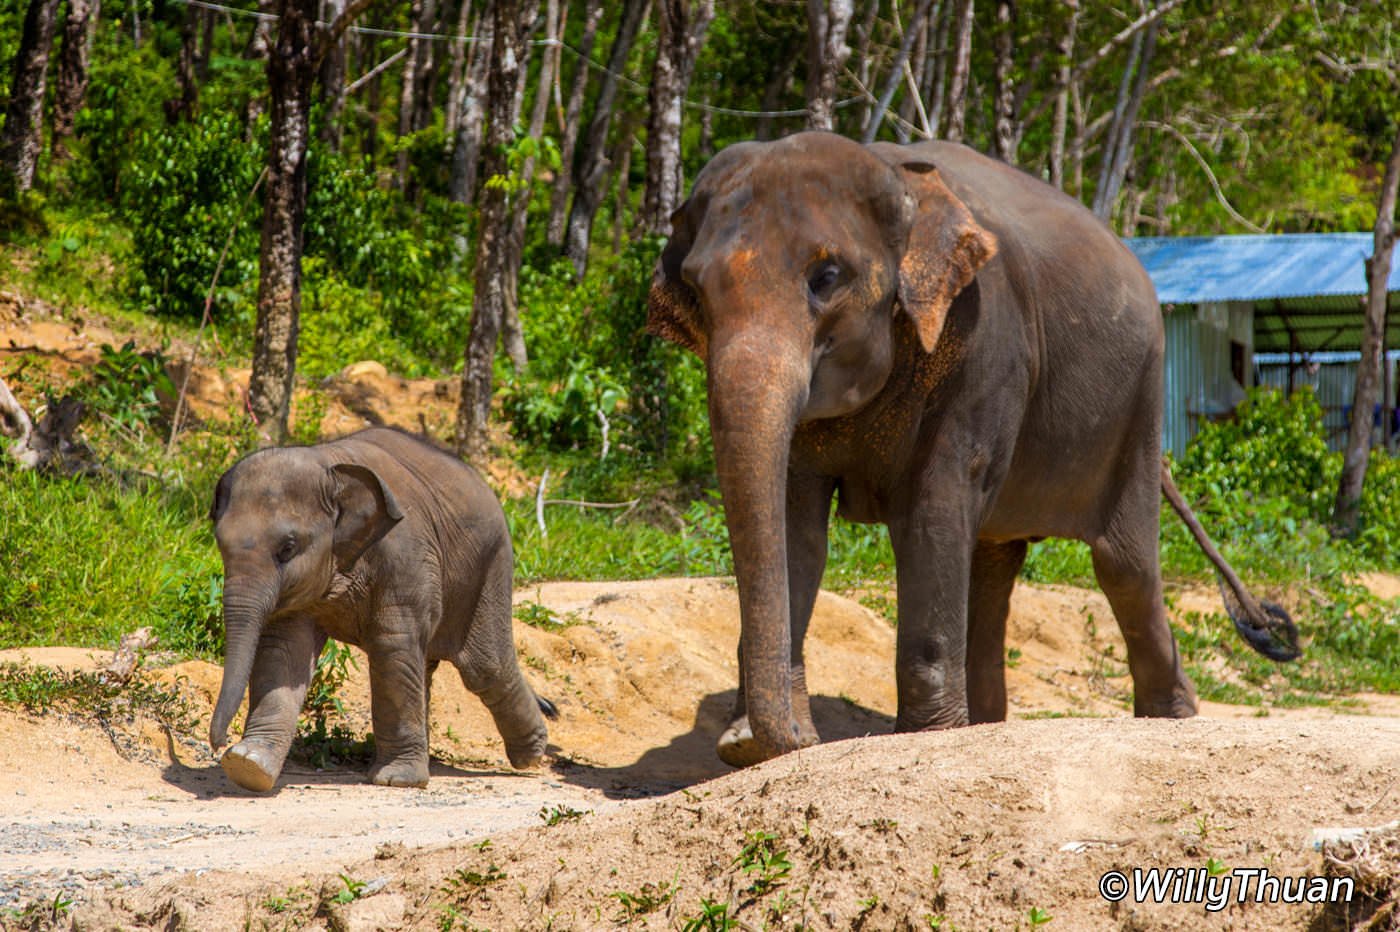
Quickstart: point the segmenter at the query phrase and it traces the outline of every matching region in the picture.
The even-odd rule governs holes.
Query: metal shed
[[[1306,381],[1318,385],[1317,366],[1345,366],[1348,350],[1353,373],[1362,337],[1367,283],[1364,264],[1374,242],[1370,232],[1199,237],[1143,237],[1124,240],[1148,270],[1163,308],[1166,337],[1164,448],[1180,455],[1203,421],[1227,415],[1243,396],[1245,389],[1261,381],[1254,355],[1266,352],[1283,370],[1271,370],[1263,380],[1290,389]],[[1391,325],[1400,313],[1400,266],[1396,266],[1389,281],[1387,348],[1400,347],[1400,330]],[[1350,405],[1351,379],[1323,377],[1320,382],[1346,391],[1330,392],[1322,400],[1334,420]],[[1395,383],[1387,378],[1385,408],[1394,407]]]

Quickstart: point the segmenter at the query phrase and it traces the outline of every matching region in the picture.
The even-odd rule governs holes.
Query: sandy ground
[[[523,774],[510,771],[484,710],[449,669],[438,670],[433,692],[433,778],[425,791],[372,787],[359,772],[289,766],[273,793],[256,796],[230,784],[197,734],[170,736],[136,722],[113,737],[94,725],[0,712],[0,906],[18,908],[64,894],[85,928],[436,928],[448,918],[469,929],[611,927],[628,894],[644,904],[671,890],[667,903],[631,921],[654,928],[681,927],[710,898],[753,928],[929,928],[925,916],[945,917],[957,928],[1029,928],[1031,908],[1058,918],[1056,928],[1305,928],[1321,907],[1249,905],[1210,915],[1199,906],[1110,905],[1095,893],[1098,875],[1112,867],[1262,867],[1291,876],[1320,873],[1322,861],[1309,842],[1315,827],[1380,826],[1400,815],[1400,699],[1366,696],[1346,715],[1331,708],[1273,711],[1210,705],[1191,723],[1129,720],[1121,641],[1097,592],[1021,585],[1015,594],[1008,642],[1023,652],[1009,676],[1013,721],[949,733],[891,737],[893,633],[888,623],[853,601],[823,592],[810,635],[809,663],[817,722],[828,745],[734,774],[712,752],[733,696],[738,598],[727,580],[661,580],[633,583],[557,583],[525,588],[516,601],[542,603],[570,625],[552,633],[517,624],[517,645],[529,679],[560,706],[547,769]],[[734,860],[753,831],[772,832],[793,867],[782,883],[760,897]],[[185,685],[206,726],[220,668],[197,661],[154,670],[152,675]],[[0,660],[91,667],[106,662],[106,653],[56,648],[3,653]],[[361,666],[343,691],[353,727],[367,728],[368,686]],[[1178,611],[1212,609],[1204,590],[1177,595]],[[374,893],[338,905],[345,877]],[[587,814],[546,826],[548,812]]]

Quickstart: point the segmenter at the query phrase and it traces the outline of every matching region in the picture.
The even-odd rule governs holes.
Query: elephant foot
[[[240,787],[257,792],[266,792],[272,789],[280,772],[280,762],[274,762],[274,755],[266,749],[246,742],[241,742],[227,750],[221,760],[221,765],[228,776]]]
[[[369,779],[374,785],[404,787],[426,787],[429,780],[428,763],[425,756],[393,759],[382,763],[377,761],[369,770]]]
[[[1134,713],[1136,717],[1179,718],[1189,718],[1197,715],[1197,699],[1193,685],[1183,676],[1171,691],[1156,697],[1148,695],[1135,696]]]
[[[737,768],[752,766],[770,758],[773,755],[765,754],[754,738],[747,716],[742,716],[731,723],[718,740],[716,748],[717,754],[724,763]],[[820,739],[813,727],[807,728],[799,724],[798,748],[808,747],[819,743]]]
[[[548,741],[547,729],[542,725],[531,733],[528,737],[522,740],[506,741],[506,753],[512,767],[518,770],[534,768],[542,761]]]

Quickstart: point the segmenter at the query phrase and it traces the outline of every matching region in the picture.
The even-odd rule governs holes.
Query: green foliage
[[[294,749],[296,755],[318,769],[323,769],[331,765],[366,762],[373,757],[373,735],[358,739],[344,721],[345,711],[339,692],[357,665],[351,648],[333,640],[327,640],[316,665],[299,720]]]
[[[188,692],[178,686],[165,686],[138,669],[126,682],[107,681],[99,672],[57,669],[3,662],[0,666],[0,705],[23,709],[35,714],[57,713],[104,724],[133,720],[138,716],[145,716],[180,733],[190,733],[196,728],[197,719]]]
[[[128,170],[122,203],[132,228],[133,245],[140,272],[136,279],[137,297],[161,313],[199,320],[218,260],[235,227],[233,242],[223,268],[213,307],[220,319],[238,304],[246,314],[251,308],[251,291],[256,281],[259,225],[256,206],[249,203],[249,195],[260,173],[263,157],[261,144],[247,141],[241,118],[228,113],[206,112],[192,122],[172,124],[141,135],[133,163]]]
[[[640,890],[635,893],[624,891],[611,892],[608,896],[617,900],[622,910],[614,920],[619,923],[630,923],[633,919],[650,914],[669,904],[680,890],[674,879],[656,884],[648,882],[643,884]]]
[[[733,863],[744,873],[753,875],[753,880],[745,892],[754,897],[760,897],[782,885],[790,874],[792,866],[786,851],[777,847],[779,839],[776,835],[760,830],[746,834],[744,845]]]
[[[706,897],[701,900],[699,913],[693,916],[682,917],[682,932],[726,932],[740,927],[739,921],[730,915],[730,908],[728,902],[718,902]]]
[[[147,427],[160,412],[160,395],[172,399],[177,391],[166,371],[166,358],[162,352],[141,353],[136,351],[134,341],[126,341],[119,350],[105,343],[100,348],[100,358],[83,399],[122,428]]]
[[[177,94],[173,65],[152,42],[138,49],[108,29],[100,29],[95,47],[85,105],[75,120],[75,138],[84,150],[74,162],[74,176],[82,192],[115,205],[124,198],[131,175],[143,169],[134,155],[141,150],[141,141],[159,133],[165,122],[161,104]]]
[[[588,814],[589,810],[578,810],[566,805],[562,804],[550,807],[542,807],[539,812],[539,816],[546,825],[552,827],[568,821],[575,821]]]

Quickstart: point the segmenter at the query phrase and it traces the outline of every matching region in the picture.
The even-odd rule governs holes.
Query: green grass
[[[142,481],[130,484],[110,479],[55,478],[5,466],[0,467],[0,648],[55,644],[114,647],[122,635],[140,626],[153,626],[163,648],[194,654],[210,654],[221,648],[222,638],[219,622],[220,564],[204,514],[207,506],[194,489]]]

